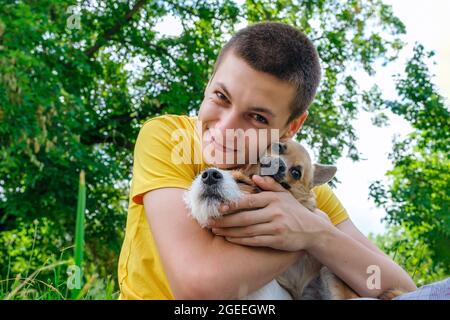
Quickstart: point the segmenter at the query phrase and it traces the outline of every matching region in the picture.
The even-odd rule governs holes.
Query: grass
[[[5,300],[41,300],[92,299],[101,299],[108,300],[117,299],[118,294],[115,290],[115,279],[108,277],[105,279],[100,279],[97,274],[88,275],[83,272],[84,268],[83,261],[85,246],[84,236],[85,226],[86,190],[85,174],[83,170],[80,173],[78,193],[77,210],[75,230],[75,241],[74,245],[61,250],[59,261],[41,266],[29,275],[29,269],[27,268],[24,276],[19,274],[14,277],[10,276],[11,262],[9,256],[8,267],[8,271],[5,279],[0,279],[0,299]],[[73,249],[73,256],[66,260],[62,258],[69,249]],[[37,232],[37,225],[36,223],[32,248],[32,252],[34,252]],[[32,264],[33,254],[31,254],[28,261],[28,266]]]
[[[79,180],[79,186],[77,208],[76,224],[75,235],[75,241],[74,256],[76,269],[74,270],[79,270],[79,274],[75,274],[79,278],[75,281],[78,286],[72,290],[72,298],[77,299],[80,294],[82,275],[84,243],[85,214],[86,204],[86,193],[85,176],[85,172],[81,169]]]
[[[112,300],[117,299],[118,294],[115,290],[115,282],[112,278],[103,279],[99,279],[97,275],[88,276],[86,282],[82,288],[78,291],[76,296],[73,295],[72,291],[68,289],[66,281],[58,281],[58,277],[62,279],[61,275],[55,276],[55,278],[44,281],[37,278],[41,273],[52,271],[56,274],[62,270],[61,266],[66,266],[72,261],[59,261],[59,262],[39,268],[26,278],[19,275],[14,278],[0,280],[0,299],[5,300],[65,300],[69,299],[82,300],[86,299],[91,300]]]

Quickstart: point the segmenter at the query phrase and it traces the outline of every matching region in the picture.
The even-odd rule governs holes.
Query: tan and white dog
[[[305,148],[295,141],[291,140],[287,142],[272,144],[264,155],[260,159],[259,163],[239,170],[222,170],[215,168],[206,169],[197,176],[192,185],[185,195],[185,201],[190,211],[191,216],[196,219],[202,227],[206,227],[208,218],[220,218],[221,214],[218,209],[221,204],[237,201],[245,194],[261,192],[250,177],[254,174],[272,177],[293,195],[300,203],[313,212],[316,207],[316,201],[313,187],[326,183],[332,179],[336,172],[336,167],[327,165],[313,164],[309,155]],[[275,280],[259,290],[245,297],[249,299],[318,299],[322,300],[335,299],[349,299],[359,297],[355,292],[311,255],[306,254]],[[288,291],[290,297],[284,293]],[[281,289],[279,285],[285,289]]]

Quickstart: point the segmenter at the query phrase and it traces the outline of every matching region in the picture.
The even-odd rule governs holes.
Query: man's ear
[[[331,165],[315,164],[314,165],[314,172],[313,185],[316,186],[324,184],[330,181],[334,176],[337,170],[337,167]]]
[[[295,135],[300,129],[304,123],[308,116],[308,111],[306,111],[303,113],[298,117],[294,119],[287,125],[288,127],[287,131],[280,137],[280,141],[286,141],[292,139]]]

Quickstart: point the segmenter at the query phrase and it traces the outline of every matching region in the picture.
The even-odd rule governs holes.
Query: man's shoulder
[[[151,126],[160,126],[173,129],[182,128],[189,129],[193,128],[198,118],[194,116],[167,114],[162,115],[156,116],[146,120],[143,124],[141,129]]]
[[[198,135],[197,124],[197,117],[182,115],[177,115],[167,114],[165,115],[157,116],[149,119],[142,125],[139,132],[138,141],[145,145],[162,145],[171,146],[180,142],[180,138],[185,143],[192,143],[192,140]]]
[[[317,206],[319,207],[328,205],[332,205],[334,207],[338,206],[342,206],[339,199],[338,198],[329,184],[326,183],[321,185],[317,186],[312,189],[316,197]]]
[[[331,188],[328,184],[324,183],[326,184],[319,185],[314,187],[312,190],[315,194],[317,198],[318,197],[322,195],[327,194],[333,193],[332,189]]]
[[[154,157],[158,157],[159,161],[173,161],[173,156],[177,157],[176,163],[188,165],[195,164],[203,164],[202,158],[200,133],[198,124],[197,117],[182,115],[161,115],[147,120],[141,127],[135,146],[135,155],[140,156],[144,156],[151,153]]]

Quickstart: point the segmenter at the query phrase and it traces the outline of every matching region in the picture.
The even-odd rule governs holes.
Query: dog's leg
[[[387,290],[380,295],[379,294],[378,299],[385,300],[391,300],[398,296],[403,294],[406,293],[406,292],[399,289],[391,289]]]
[[[321,263],[312,256],[308,254],[301,258],[285,272],[276,279],[280,285],[286,289],[292,296],[294,300],[298,300],[302,299],[303,293],[305,289],[311,282],[313,280],[319,276],[319,272],[321,267]]]
[[[351,288],[335,275],[329,271],[328,267],[323,267],[320,271],[320,295],[322,300],[343,300],[347,299],[360,298]]]

